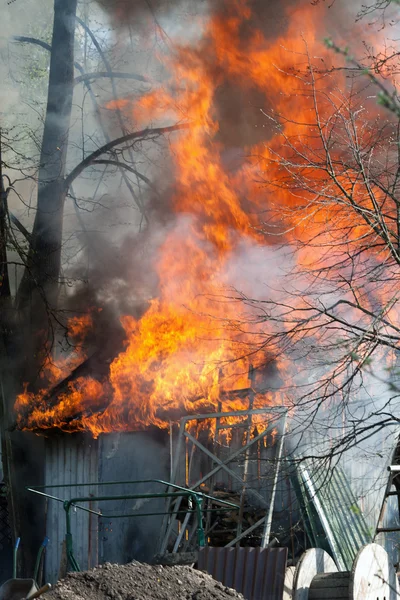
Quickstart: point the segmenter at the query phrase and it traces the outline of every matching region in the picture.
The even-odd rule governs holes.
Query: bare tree
[[[0,374],[2,405],[1,433],[5,476],[9,485],[9,499],[15,536],[24,531],[23,559],[25,572],[30,573],[33,568],[33,552],[43,535],[43,531],[28,526],[32,520],[43,521],[40,517],[41,506],[32,505],[24,490],[27,481],[41,483],[43,475],[42,442],[33,436],[8,431],[14,420],[14,400],[26,381],[35,389],[43,363],[52,351],[57,328],[66,324],[60,317],[60,302],[64,210],[67,199],[71,197],[76,201],[71,185],[89,166],[102,164],[104,169],[117,169],[143,215],[145,209],[127,174],[133,175],[143,185],[150,181],[136,169],[134,156],[135,146],[140,141],[157,139],[164,134],[178,131],[183,125],[129,132],[119,114],[120,134],[112,139],[107,133],[92,86],[92,82],[101,78],[111,83],[113,98],[117,97],[115,80],[122,79],[146,82],[146,77],[113,70],[95,36],[85,21],[80,20],[77,15],[77,0],[55,0],[53,30],[51,44],[28,36],[15,38],[18,43],[34,45],[50,53],[49,80],[40,151],[39,166],[37,173],[20,172],[12,182],[2,170],[0,200],[0,299],[1,355]],[[82,149],[82,158],[68,173],[67,158],[70,147],[71,119],[73,108],[74,89],[83,84],[92,102],[92,110],[99,123],[103,141],[95,144],[88,150]],[[17,179],[27,177],[37,182],[37,197],[33,227],[30,232],[8,209],[8,194],[16,192]],[[74,54],[77,23],[90,39],[104,66],[90,73],[76,61]],[[10,271],[15,263],[10,254],[18,257],[18,266],[23,272],[18,288],[14,291],[10,283]],[[23,248],[16,238],[16,232],[24,241]]]
[[[286,355],[294,366],[293,383],[287,388],[295,403],[295,426],[299,433],[312,424],[320,430],[326,454],[330,459],[391,424],[399,422],[398,352],[400,348],[399,305],[398,285],[400,273],[399,120],[397,114],[377,107],[375,80],[367,84],[356,67],[350,81],[338,80],[336,71],[327,72],[316,69],[305,49],[308,66],[306,72],[293,75],[292,89],[298,89],[305,109],[297,120],[285,115],[265,115],[274,130],[271,143],[258,158],[261,167],[260,180],[271,201],[264,224],[264,232],[290,254],[291,273],[282,276],[279,294],[272,290],[270,300],[241,299],[259,310],[257,324],[265,324],[266,331],[263,345]],[[377,398],[370,393],[373,386],[380,389]]]

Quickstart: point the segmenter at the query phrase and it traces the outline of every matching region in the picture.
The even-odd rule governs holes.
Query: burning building
[[[70,318],[56,325],[56,338],[60,351],[45,346],[39,384],[26,386],[15,402],[16,429],[46,436],[43,481],[47,486],[78,484],[117,480],[159,479],[187,487],[201,487],[214,464],[227,466],[230,456],[240,457],[237,464],[207,482],[207,492],[239,498],[239,525],[268,544],[285,426],[281,415],[288,413],[294,424],[290,451],[312,447],[306,430],[316,423],[314,407],[323,404],[319,438],[326,456],[333,456],[339,436],[347,446],[353,416],[348,371],[357,389],[359,372],[376,344],[388,366],[395,360],[397,337],[393,342],[397,312],[391,295],[393,287],[379,285],[391,263],[392,236],[382,224],[385,249],[376,244],[377,226],[362,217],[394,196],[382,191],[383,180],[397,185],[396,162],[382,142],[394,135],[391,117],[379,121],[379,137],[371,124],[382,118],[359,75],[337,66],[335,53],[320,41],[326,23],[343,24],[344,9],[328,8],[328,4],[289,0],[285,3],[222,0],[197,9],[171,39],[168,30],[183,2],[161,9],[165,24],[152,15],[151,24],[163,41],[155,59],[162,75],[157,78],[135,74],[148,88],[120,95],[116,91],[113,73],[105,67],[114,87],[101,108],[110,115],[110,131],[117,124],[137,133],[118,138],[121,143],[94,150],[64,179],[70,186],[86,168],[115,170],[133,177],[141,230],[114,245],[112,262],[107,254],[112,244],[82,228],[87,242],[70,268],[71,277],[80,272],[82,261],[89,259],[89,283],[78,281],[62,298]],[[99,560],[148,559],[155,551],[154,539],[161,519],[148,528],[100,518],[91,513],[78,513],[74,527],[87,566]],[[55,532],[57,550],[46,566],[53,579],[58,577],[63,535],[57,509],[47,500],[44,510],[48,531]],[[183,517],[171,546],[166,530],[159,552],[189,547],[193,523]],[[121,35],[120,45],[126,44],[125,3],[103,3]],[[242,540],[240,531],[222,531],[208,518],[208,538],[224,537],[224,545]],[[373,192],[369,178],[360,179],[374,147],[378,153]],[[247,492],[251,477],[254,512],[244,526],[243,489]],[[376,306],[388,306],[383,332],[375,327]],[[150,25],[139,9],[135,16],[143,30],[139,37],[144,45]],[[365,102],[365,118],[358,127],[358,103]],[[279,500],[282,508],[291,492],[290,484]],[[291,539],[293,559],[300,543]],[[360,221],[354,223],[354,201]],[[297,505],[290,518],[297,520]],[[279,426],[270,416],[279,415]]]

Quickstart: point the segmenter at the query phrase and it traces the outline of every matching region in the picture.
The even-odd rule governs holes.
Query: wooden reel
[[[309,592],[313,581],[318,575],[328,573],[333,574],[337,573],[337,568],[332,558],[323,550],[319,548],[307,550],[300,559],[296,567],[294,577],[293,596],[293,600],[308,600],[310,597]]]
[[[324,551],[320,549],[311,549],[304,554],[297,565],[294,577],[293,594],[293,600],[400,600],[400,588],[396,573],[385,550],[377,544],[370,544],[360,549],[350,572],[339,572],[330,556]]]
[[[296,569],[294,566],[286,567],[284,582],[283,600],[291,600],[293,599],[294,577]]]

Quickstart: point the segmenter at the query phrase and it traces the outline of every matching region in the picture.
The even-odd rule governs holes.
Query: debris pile
[[[223,547],[236,538],[238,531],[238,525],[240,518],[240,510],[217,510],[210,505],[209,508],[214,508],[214,512],[210,513],[210,521],[207,536],[209,539],[209,545],[216,547]],[[266,515],[266,510],[261,508],[257,508],[246,501],[242,509],[241,531],[245,531],[256,523]],[[241,545],[256,547],[260,546],[264,526],[261,525],[243,538]],[[214,490],[212,493],[215,498],[227,501],[240,506],[241,502],[241,492]]]
[[[169,600],[176,598],[183,600],[226,600],[243,599],[242,595],[218,582],[209,575],[187,566],[164,567],[159,565],[152,566],[135,562],[125,565],[114,565],[107,563],[90,571],[79,573],[69,573],[65,579],[58,582],[54,589],[45,596],[46,600]]]

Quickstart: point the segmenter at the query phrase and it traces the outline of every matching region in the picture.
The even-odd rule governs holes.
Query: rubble
[[[134,562],[126,565],[114,565],[107,563],[90,571],[78,573],[69,573],[66,578],[58,582],[52,591],[45,595],[46,600],[170,600],[177,598],[184,600],[226,600],[243,599],[242,595],[218,582],[209,575],[187,566],[164,567],[160,565],[152,566]]]
[[[219,547],[223,547],[236,538],[238,531],[238,525],[240,518],[240,509],[228,511],[225,509],[211,514],[210,525],[210,529],[208,535],[210,546]],[[254,507],[246,497],[242,512],[241,531],[245,531],[266,516],[266,509]],[[242,539],[241,545],[255,547],[260,547],[264,524],[262,524]],[[212,495],[216,498],[227,501],[240,506],[241,502],[241,492],[214,490]]]

